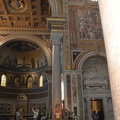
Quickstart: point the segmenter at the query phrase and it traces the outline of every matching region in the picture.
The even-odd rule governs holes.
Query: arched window
[[[20,77],[18,76],[17,75],[14,79],[14,86],[15,88],[19,88],[20,86]]]
[[[39,79],[39,87],[42,87],[43,85],[43,75],[41,75]]]
[[[1,86],[5,87],[6,85],[6,75],[3,74],[1,78]]]
[[[90,0],[96,2],[99,0]]]
[[[28,78],[27,88],[32,88],[33,86],[33,78],[31,77]]]

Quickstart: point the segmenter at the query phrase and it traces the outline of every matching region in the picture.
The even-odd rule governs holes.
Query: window
[[[99,0],[90,0],[93,2],[97,2]]]
[[[5,87],[6,85],[6,75],[3,74],[1,78],[1,86]]]
[[[42,87],[43,85],[43,75],[41,75],[39,81],[39,87]]]
[[[27,86],[28,88],[32,88],[33,86],[33,79],[34,78],[30,77],[29,76]]]
[[[18,76],[17,75],[14,79],[14,86],[15,88],[19,88],[20,86],[20,77]]]

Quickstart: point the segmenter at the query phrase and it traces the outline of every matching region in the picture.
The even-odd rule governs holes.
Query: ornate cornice
[[[39,34],[44,35],[49,35],[50,34],[48,30],[46,29],[31,29],[19,28],[21,29],[14,28],[10,29],[12,28],[1,28],[0,30],[0,34],[22,34],[27,33],[28,34],[41,35]]]
[[[66,21],[66,19],[62,18],[47,18],[47,29],[52,32],[55,31],[63,31],[64,29],[64,25]]]

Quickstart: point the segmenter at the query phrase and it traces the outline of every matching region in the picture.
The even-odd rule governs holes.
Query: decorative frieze
[[[69,29],[69,19],[68,8],[68,4],[67,0],[64,0],[63,5],[64,14],[63,15],[66,19],[66,24],[64,26],[64,54],[65,52],[64,56],[65,60],[64,58],[65,65],[64,63],[65,66],[64,66],[66,70],[70,70],[71,68],[71,61],[70,56],[71,58],[70,47],[70,42]]]
[[[10,28],[6,29],[8,28],[2,29],[1,27],[0,32],[2,34],[13,34],[11,33],[20,34],[27,33],[28,34],[41,35],[39,34],[44,35],[49,35],[50,34],[48,30],[46,29],[27,29],[23,28],[25,29],[21,28],[17,29],[18,28],[12,28],[8,29]]]

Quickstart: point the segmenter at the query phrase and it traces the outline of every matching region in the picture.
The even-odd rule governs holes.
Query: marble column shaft
[[[101,18],[103,30],[104,36],[105,45],[107,58],[109,74],[110,78],[111,91],[112,95],[113,104],[114,116],[114,120],[120,120],[120,0],[100,0],[98,1],[99,5]]]
[[[60,52],[62,51],[60,51],[62,36],[64,35],[60,34],[51,34],[52,50],[52,119],[56,119],[54,118],[55,116],[55,114],[57,118],[61,116],[62,114],[62,109],[61,94],[61,61]]]

